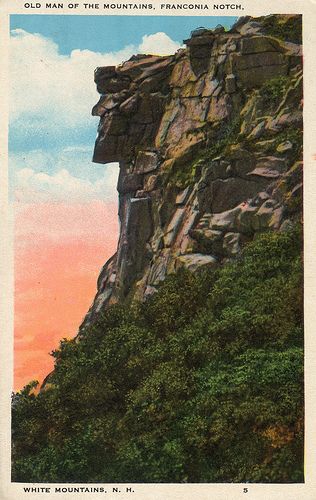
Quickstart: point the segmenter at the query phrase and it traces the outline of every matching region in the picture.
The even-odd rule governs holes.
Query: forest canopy
[[[54,352],[55,368],[46,385],[40,392],[35,391],[36,382],[32,382],[13,396],[13,481],[38,482],[303,482],[303,352],[302,237],[300,227],[286,231],[261,234],[244,248],[240,257],[222,266],[202,270],[193,274],[183,269],[166,279],[155,294],[143,303],[133,302],[110,306],[79,338],[62,341],[58,350]]]

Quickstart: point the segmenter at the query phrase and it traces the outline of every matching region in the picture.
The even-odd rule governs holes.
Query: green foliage
[[[287,141],[291,142],[292,146],[292,150],[288,151],[287,154],[290,163],[294,164],[294,162],[302,157],[303,139],[303,134],[301,129],[288,127],[284,130],[276,135],[273,140],[264,147],[263,149],[260,143],[260,148],[263,153],[272,155],[275,154],[276,148],[282,143]],[[251,145],[248,141],[247,147],[251,150]]]
[[[275,37],[284,41],[288,41],[293,43],[302,44],[302,16],[295,16],[287,18],[275,16],[267,16],[260,18],[263,25],[265,29],[265,34]]]
[[[280,76],[271,79],[264,83],[260,89],[260,94],[263,100],[263,108],[267,108],[269,109],[273,108],[276,104],[280,104],[281,100],[284,95],[286,90],[290,83],[290,78],[285,76]]]
[[[241,123],[241,119],[239,115],[227,122],[222,124],[219,130],[218,136],[217,140],[208,146],[203,155],[203,158],[210,160],[214,158],[224,152],[227,147],[237,142],[237,139],[240,139],[239,135]]]
[[[277,141],[276,145],[278,145],[283,142],[286,141],[290,141],[293,145],[293,151],[296,156],[302,151],[303,141],[303,137],[302,130],[301,130],[297,128],[288,128],[285,130],[277,136]]]
[[[239,116],[227,122],[222,123],[216,133],[216,137],[208,143],[206,149],[201,149],[193,161],[188,161],[184,164],[179,165],[175,163],[175,165],[170,173],[166,178],[166,182],[171,186],[175,186],[182,189],[193,183],[198,179],[206,160],[211,160],[224,152],[227,147],[237,142],[240,130],[241,120]]]
[[[35,394],[33,383],[13,396],[13,480],[29,482],[222,482],[303,482],[302,462],[303,438],[303,316],[301,253],[302,239],[299,228],[287,232],[263,234],[246,247],[240,259],[215,270],[209,270],[193,274],[183,270],[165,280],[156,294],[143,304],[120,305],[109,308],[97,323],[87,328],[80,341],[62,341],[59,350],[55,352],[55,370],[45,391]]]
[[[166,178],[166,182],[170,187],[174,186],[181,189],[185,189],[188,186],[196,181],[201,171],[201,167],[203,166],[203,162],[199,156],[193,161],[188,161],[181,165],[175,165],[170,174]]]

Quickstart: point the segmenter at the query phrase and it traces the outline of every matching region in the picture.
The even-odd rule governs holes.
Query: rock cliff
[[[294,220],[301,217],[302,173],[302,57],[299,37],[290,34],[300,32],[300,16],[282,15],[260,18],[241,18],[228,33],[221,26],[213,30],[197,29],[176,54],[164,57],[139,54],[121,65],[97,68],[94,76],[101,98],[92,110],[100,119],[93,160],[98,163],[119,162],[120,172],[118,181],[120,232],[117,252],[104,266],[98,280],[98,290],[94,302],[81,327],[81,332],[106,307],[125,298],[144,299],[154,293],[165,276],[183,267],[193,271],[203,266],[218,266],[238,255],[243,245],[255,237],[256,233],[269,230],[286,230]]]

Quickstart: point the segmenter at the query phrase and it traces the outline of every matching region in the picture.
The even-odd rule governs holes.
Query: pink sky
[[[41,382],[53,367],[53,359],[48,353],[58,347],[60,339],[73,337],[77,333],[79,325],[89,308],[96,292],[96,280],[103,264],[116,250],[118,232],[117,203],[109,202],[95,201],[83,204],[75,203],[52,203],[16,204],[15,215],[15,310],[14,387],[16,391],[35,378]]]

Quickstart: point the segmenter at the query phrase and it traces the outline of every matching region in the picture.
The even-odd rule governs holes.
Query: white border
[[[56,10],[42,8],[38,9],[24,9],[24,0],[0,0],[0,49],[1,53],[0,96],[0,160],[1,164],[0,201],[0,269],[1,283],[0,324],[2,335],[2,355],[3,365],[1,381],[0,443],[1,447],[0,464],[1,469],[0,499],[6,500],[58,498],[74,500],[82,499],[107,498],[146,500],[202,500],[210,499],[223,500],[245,498],[272,500],[276,499],[293,500],[303,499],[310,500],[316,499],[316,434],[315,430],[316,402],[316,337],[314,333],[316,322],[316,232],[315,228],[316,212],[316,123],[316,0],[306,0],[302,1],[290,0],[277,2],[257,0],[238,0],[235,5],[243,5],[243,10],[212,10],[213,4],[222,2],[190,0],[186,3],[208,4],[210,10],[179,10],[167,11],[160,8],[161,2],[154,0],[147,2],[156,5],[156,10],[106,11],[100,10],[86,10],[83,6],[83,1],[77,0],[78,7],[74,10],[67,7],[70,2],[64,2],[65,8]],[[50,488],[50,493],[23,493],[23,483],[11,483],[10,476],[10,397],[12,385],[13,361],[13,269],[12,218],[7,201],[7,186],[8,82],[8,56],[9,14],[34,14],[67,15],[77,15],[199,15],[229,16],[240,15],[260,16],[275,13],[303,13],[304,91],[304,204],[305,252],[305,330],[306,432],[305,448],[306,462],[305,484],[172,484],[142,484],[106,485],[107,493],[75,493],[53,493],[56,486],[72,487],[70,484],[35,484],[39,488]],[[164,3],[183,4],[185,0],[170,0]],[[147,3],[140,0],[127,0],[127,3]],[[131,487],[135,493],[125,493],[126,487]],[[111,492],[116,486],[122,493]],[[90,489],[94,484],[86,484]],[[96,483],[96,487],[105,486]],[[248,489],[246,494],[244,488]]]

